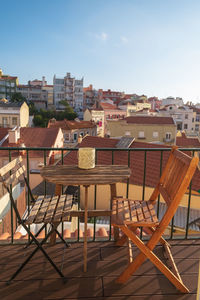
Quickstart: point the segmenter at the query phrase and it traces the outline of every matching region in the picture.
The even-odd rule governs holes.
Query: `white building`
[[[161,109],[160,110],[158,114],[158,115],[165,116],[169,116],[173,118],[177,126],[177,130],[183,130],[187,133],[189,134],[194,133],[195,130],[196,114],[193,110],[187,106],[179,106],[172,104],[171,105],[167,105]]]
[[[164,99],[162,99],[162,105],[164,106],[172,104],[179,106],[183,106],[184,105],[183,100],[182,98],[178,97],[175,98],[170,96],[171,97],[168,97]]]
[[[62,100],[67,100],[69,104],[73,107],[75,111],[82,111],[83,107],[83,78],[79,80],[78,80],[73,77],[70,76],[72,75],[68,72],[64,78],[56,78],[56,75],[54,75],[53,82],[54,103],[54,104],[56,108],[60,108],[59,102]]]

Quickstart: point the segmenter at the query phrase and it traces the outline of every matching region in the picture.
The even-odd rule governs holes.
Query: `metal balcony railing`
[[[58,160],[55,164],[59,163],[64,164],[64,158],[73,151],[77,151],[79,149],[69,148],[20,148],[0,147],[0,156],[2,150],[4,153],[4,160],[5,158],[5,151],[7,151],[7,162],[22,154],[26,162],[27,174],[28,182],[30,179],[30,174],[40,174],[39,167],[47,165],[48,161],[47,153],[51,151],[55,153]],[[170,151],[170,148],[132,148],[128,149],[104,148],[96,148],[96,165],[102,152],[101,151],[110,153],[110,164],[116,164],[115,154],[120,151],[120,155],[126,155],[127,160],[126,165],[130,167],[132,156],[137,152],[142,152],[141,156],[143,160],[143,169],[138,172],[143,173],[143,181],[141,186],[140,184],[141,199],[145,201],[145,192],[148,187],[146,185],[146,171],[148,163],[148,154],[153,151],[160,156],[160,161],[156,168],[161,176],[163,165],[163,156],[165,151]],[[192,185],[190,185],[187,196],[187,207],[184,208],[185,218],[185,226],[182,230],[182,235],[178,238],[185,239],[200,239],[200,235],[197,229],[196,233],[190,235],[189,226],[194,223],[190,221],[191,207]],[[108,238],[104,238],[107,240],[111,240],[112,236],[111,232],[110,217],[105,220],[100,219],[95,217],[87,221],[93,225],[94,233],[92,241],[99,239],[96,236],[96,230],[98,222],[101,222],[102,226],[106,225],[109,229]],[[11,205],[10,212],[10,224],[11,232],[10,230],[11,237],[8,243],[17,243],[14,239],[15,228],[17,227],[15,223],[14,213]],[[36,157],[36,153],[42,153],[43,161],[37,166],[32,167],[32,162],[30,156],[30,152],[35,153],[34,157]],[[174,222],[172,220],[167,239],[176,239],[177,237],[174,233],[175,229]],[[180,151],[190,151],[193,156],[196,151],[199,156],[200,148],[181,148]],[[157,205],[157,215],[160,216],[162,208],[161,198],[158,198]],[[97,206],[97,196],[98,190],[95,185],[94,192],[94,210]],[[76,192],[76,198],[77,206],[80,207],[80,186]],[[80,225],[80,220],[78,219],[77,231],[78,235],[76,241],[80,241],[82,240],[79,233]],[[30,199],[27,193],[26,206],[27,204],[27,211],[30,211]],[[126,187],[126,197],[129,197],[129,180],[127,180]],[[44,195],[48,194],[47,183],[44,181]],[[200,209],[199,212],[199,217],[197,214],[197,227],[198,227],[200,216]],[[63,236],[64,226],[62,222],[61,227],[61,232]],[[197,191],[196,193],[196,197],[200,197]],[[199,184],[199,191],[200,193],[200,182]],[[3,222],[3,218],[0,222]],[[200,230],[200,224],[199,226],[199,232]],[[141,234],[142,236],[142,229]]]

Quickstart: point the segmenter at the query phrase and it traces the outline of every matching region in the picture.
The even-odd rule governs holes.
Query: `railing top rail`
[[[72,148],[50,147],[0,147],[0,151],[3,150],[8,150],[12,151],[16,150],[41,151],[64,151],[76,151],[80,148]],[[128,149],[120,148],[95,148],[97,152],[98,151],[171,151],[171,150],[170,146],[169,148],[126,148]],[[200,151],[200,147],[196,148],[180,148],[182,147],[178,148],[181,151]]]

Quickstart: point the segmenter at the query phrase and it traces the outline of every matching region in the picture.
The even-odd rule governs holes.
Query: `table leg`
[[[84,222],[84,272],[87,272],[87,228],[88,212],[88,187],[89,187],[88,185],[84,185],[85,189],[85,205]]]
[[[111,198],[111,207],[112,205],[113,199],[117,197],[116,186],[115,182],[114,184],[110,184]],[[114,239],[116,242],[119,238],[119,228],[114,227]]]

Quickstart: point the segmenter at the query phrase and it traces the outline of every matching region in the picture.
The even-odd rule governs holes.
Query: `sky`
[[[54,73],[58,77],[64,77],[67,72],[78,78],[84,77],[84,87],[92,83],[95,89],[111,89],[131,93],[144,94],[149,97],[156,96],[163,98],[168,96],[181,97],[186,101],[200,102],[200,0],[194,0],[48,0],[30,0],[10,1],[0,0],[0,14],[1,18],[0,37],[0,66],[5,74],[18,76],[20,84],[25,84],[28,80],[39,79],[45,76],[49,84],[52,84]]]

